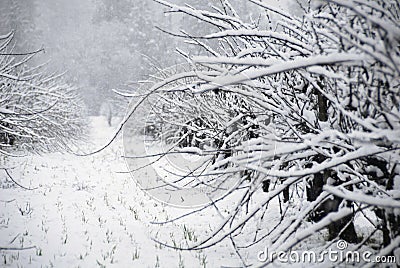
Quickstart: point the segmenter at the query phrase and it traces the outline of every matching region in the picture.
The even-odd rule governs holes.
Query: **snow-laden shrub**
[[[0,145],[0,152],[4,154],[20,154],[26,152],[32,152],[36,153],[68,150],[78,141],[85,137],[84,117],[85,113],[83,103],[79,97],[77,89],[65,83],[61,75],[52,74],[48,75],[44,73],[43,66],[31,67],[27,64],[36,53],[19,54],[12,51],[13,32],[0,37]]]
[[[198,45],[204,52],[203,56],[187,56],[193,69],[171,75],[151,87],[144,98],[156,96],[161,100],[152,106],[161,122],[174,131],[175,142],[191,137],[186,143],[177,143],[176,147],[198,147],[206,154],[216,155],[201,166],[203,175],[215,175],[218,180],[239,180],[236,193],[240,193],[237,205],[224,215],[223,222],[205,239],[191,245],[188,249],[203,249],[230,238],[239,254],[240,248],[234,241],[240,241],[240,234],[249,235],[255,223],[259,227],[253,234],[252,242],[242,245],[241,250],[266,243],[271,251],[287,251],[318,231],[328,228],[328,240],[341,238],[353,243],[367,244],[369,239],[361,239],[353,220],[360,217],[371,222],[370,232],[364,236],[379,234],[381,251],[377,254],[391,254],[400,244],[400,166],[400,91],[400,4],[396,1],[384,0],[378,1],[332,0],[311,2],[311,6],[304,6],[304,16],[297,17],[257,0],[248,0],[260,7],[267,14],[273,14],[276,20],[265,27],[258,24],[259,20],[244,22],[228,1],[221,1],[221,7],[213,6],[211,10],[201,10],[186,6],[180,6],[161,0],[155,0],[175,12],[180,12],[214,26],[216,31],[202,37],[194,33],[183,33],[190,43]],[[281,210],[281,220],[274,226],[264,220],[270,204],[278,198],[281,192],[291,203]],[[252,203],[252,198],[261,188],[266,192],[264,197]],[[206,150],[201,143],[213,146]],[[217,136],[221,143],[212,142]]]

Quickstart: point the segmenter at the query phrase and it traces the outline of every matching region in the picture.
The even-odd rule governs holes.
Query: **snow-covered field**
[[[241,266],[230,243],[223,243],[211,249],[196,252],[178,251],[156,244],[153,239],[159,238],[165,242],[182,246],[195,241],[209,232],[218,215],[210,211],[205,211],[187,220],[167,225],[155,225],[150,222],[169,219],[189,211],[183,209],[171,208],[154,201],[138,188],[127,170],[122,154],[122,143],[120,138],[108,148],[100,153],[85,157],[56,153],[39,156],[29,156],[2,163],[10,167],[10,173],[15,180],[25,187],[34,188],[34,190],[25,190],[11,182],[4,173],[1,178],[0,201],[0,228],[1,266],[10,267],[197,267]],[[101,145],[110,137],[114,129],[108,126],[104,117],[93,117],[91,121],[91,144],[84,145],[86,152]]]
[[[209,236],[219,225],[222,215],[226,215],[231,208],[235,196],[218,204],[218,211],[213,208],[206,209],[190,216],[165,224],[154,223],[168,221],[187,213],[192,210],[170,207],[153,200],[138,187],[129,173],[123,157],[122,139],[118,138],[111,146],[96,154],[86,157],[57,153],[2,160],[1,166],[9,167],[9,172],[14,180],[21,185],[32,190],[26,190],[12,182],[5,173],[1,176],[0,201],[0,241],[1,267],[192,267],[243,267],[242,263],[229,239],[209,248],[196,251],[179,251],[154,242],[157,240],[176,247],[187,247]],[[249,223],[250,228],[243,229],[239,239],[244,244],[251,244],[257,228],[273,231],[280,218],[279,205],[272,202],[265,219],[252,219]],[[116,128],[108,126],[105,117],[91,117],[91,125],[90,144],[84,144],[81,149],[88,152],[98,148],[110,139]],[[327,233],[322,232],[296,246],[296,250],[323,250],[334,245],[328,244],[323,240]],[[266,245],[259,245],[241,252],[243,260],[248,264],[258,265],[262,264],[257,260],[258,254]],[[357,225],[367,228],[361,233],[368,233],[368,223],[360,221]],[[297,217],[295,211],[289,208],[287,214],[294,219]],[[264,193],[260,192],[254,199],[261,198]],[[296,267],[304,267],[305,263],[297,263]],[[307,263],[309,267],[314,265]]]

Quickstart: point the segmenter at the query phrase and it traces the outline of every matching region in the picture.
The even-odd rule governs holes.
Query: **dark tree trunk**
[[[353,220],[353,215],[351,215],[332,223],[328,226],[329,236],[329,241],[338,237],[351,243],[356,243],[358,239],[355,230]],[[341,181],[329,170],[323,170],[325,171],[314,174],[308,182],[306,189],[307,196],[307,200],[311,202],[316,200],[323,191],[323,187],[327,182],[328,178],[333,178],[338,183]],[[326,200],[317,207],[310,217],[311,220],[316,222],[319,221],[325,217],[331,212],[338,211],[340,204],[344,201],[340,198],[334,197],[331,199]],[[317,100],[318,117],[319,121],[324,122],[328,121],[328,101],[322,93],[316,90]],[[312,159],[315,163],[323,163],[327,158],[321,154],[319,154]],[[322,77],[318,84],[320,88],[323,88]],[[352,203],[347,200],[346,204],[348,207],[352,207]],[[310,163],[306,168],[310,168],[314,164]]]

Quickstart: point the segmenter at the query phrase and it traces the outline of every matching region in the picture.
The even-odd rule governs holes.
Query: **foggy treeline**
[[[85,1],[75,0],[68,1],[56,0],[23,0],[19,1],[9,0],[0,1],[0,30],[3,35],[14,30],[15,52],[25,53],[34,51],[43,48],[43,52],[34,58],[34,62],[38,64],[47,62],[47,68],[51,71],[64,72],[68,82],[79,87],[91,114],[108,113],[104,110],[112,108],[120,116],[126,109],[112,89],[134,88],[139,86],[136,82],[147,78],[149,74],[156,71],[154,67],[163,68],[185,61],[176,51],[180,40],[159,29],[174,33],[182,34],[181,30],[188,32],[195,32],[200,35],[207,32],[207,27],[200,25],[196,19],[184,16],[173,16],[165,11],[161,5],[152,1],[123,0],[119,1],[107,0],[89,0]],[[194,56],[200,50],[181,41],[179,48]],[[209,6],[208,1],[181,1],[174,1],[180,4],[187,3],[199,7]],[[237,4],[246,16],[250,15],[247,1]]]

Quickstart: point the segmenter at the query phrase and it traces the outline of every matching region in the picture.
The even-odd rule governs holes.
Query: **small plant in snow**
[[[183,226],[184,238],[189,241],[193,242],[197,242],[197,237],[195,235],[193,230],[191,230],[184,224]]]
[[[138,247],[135,247],[135,249],[133,253],[132,254],[132,260],[134,260],[139,259],[140,255],[139,256],[139,251]]]

